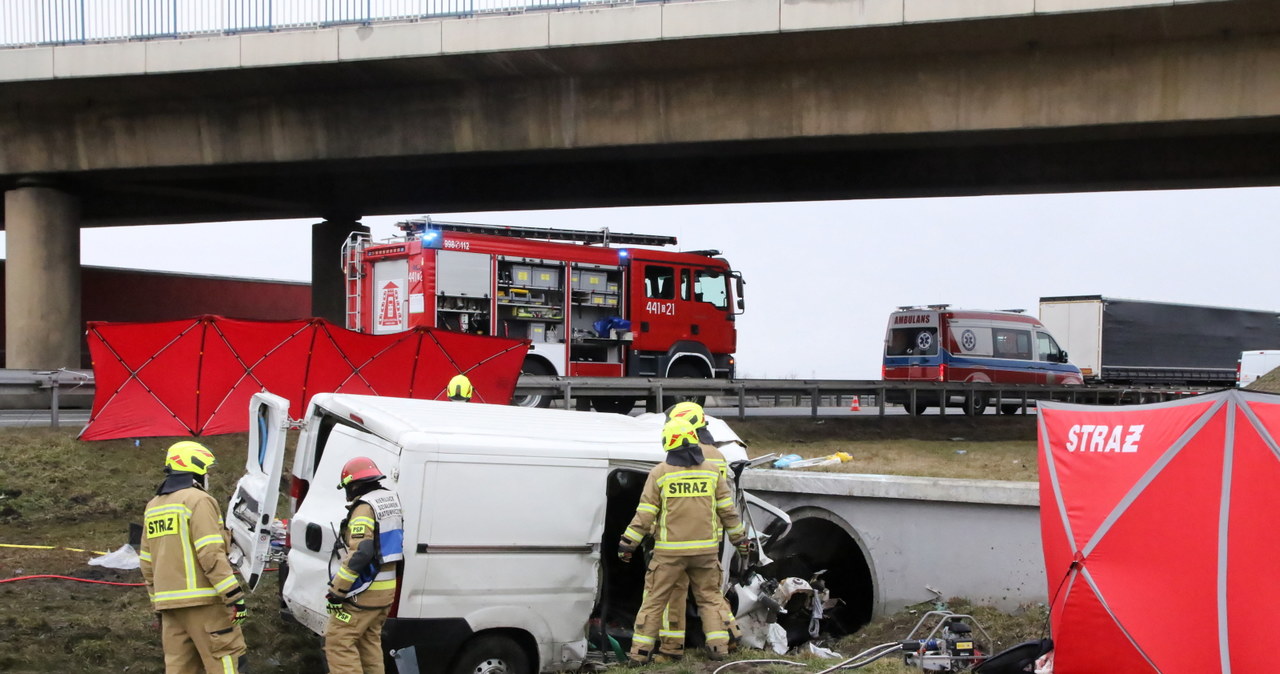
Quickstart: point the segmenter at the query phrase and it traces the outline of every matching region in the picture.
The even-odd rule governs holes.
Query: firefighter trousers
[[[384,663],[381,645],[381,631],[389,612],[389,607],[362,609],[345,604],[343,612],[330,616],[324,632],[324,650],[330,674],[384,674]]]
[[[636,619],[630,654],[631,660],[648,661],[653,654],[669,601],[678,587],[686,584],[691,589],[702,620],[708,649],[718,653],[726,653],[733,619],[727,603],[720,594],[721,570],[717,556],[713,552],[704,555],[680,556],[657,554],[650,561],[646,576],[644,597]]]
[[[682,656],[684,651],[687,619],[688,581],[687,577],[679,580],[673,588],[663,615],[662,624],[659,634],[658,653],[675,658]],[[721,593],[717,592],[716,596],[720,604],[719,612],[708,618],[703,618],[704,626],[709,620],[718,624],[731,635],[731,645],[742,635],[737,625],[728,601]],[[721,567],[717,566],[718,576]]]
[[[198,674],[203,671],[212,674],[240,674],[240,659],[247,651],[241,628],[231,623],[231,611],[220,603],[161,610],[161,628],[166,674]]]

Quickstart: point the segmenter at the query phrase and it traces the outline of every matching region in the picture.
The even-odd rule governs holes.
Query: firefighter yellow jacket
[[[351,568],[357,566],[367,567],[372,560],[367,556],[359,554],[362,541],[376,541],[378,533],[375,511],[370,504],[360,501],[352,508],[343,533],[348,553],[342,565],[330,583],[330,591],[346,600],[350,604],[359,608],[379,608],[390,606],[394,601],[396,585],[396,561],[385,562],[378,566],[376,574],[353,593],[351,592],[359,577],[369,571],[365,568]]]
[[[637,544],[650,532],[655,538],[655,553],[680,556],[697,555],[718,552],[720,526],[726,528],[732,541],[736,542],[745,536],[745,529],[734,506],[727,480],[722,479],[715,464],[705,461],[695,466],[682,467],[664,463],[655,466],[648,475],[635,516],[623,534],[626,539]]]
[[[146,506],[144,529],[140,553],[141,568],[148,592],[156,611],[215,603],[229,604],[241,598],[241,590],[227,557],[229,544],[220,511],[214,498],[198,487],[188,487],[152,498]]]

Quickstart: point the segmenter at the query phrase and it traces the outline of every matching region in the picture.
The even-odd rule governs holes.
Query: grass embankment
[[[76,440],[73,431],[0,430],[0,543],[111,551],[126,543],[129,522],[139,522],[145,505],[162,477],[163,450],[176,439],[156,438],[86,443]],[[0,584],[0,672],[162,672],[163,666],[155,618],[143,589],[40,578]],[[892,440],[888,425],[872,424],[857,428],[846,420],[750,420],[732,423],[756,455],[773,452],[816,456],[844,450],[856,457],[840,471],[1008,479],[1035,479],[1033,431],[994,430],[995,441],[951,439],[976,435],[962,418],[929,428],[921,427],[905,440]],[[252,615],[245,627],[254,672],[321,672],[319,640],[303,628],[280,620],[275,575],[270,573],[249,600]],[[86,565],[91,552],[0,548],[0,580],[26,575],[51,574],[126,583],[141,582],[139,571],[114,571]],[[240,434],[201,439],[221,459],[211,475],[211,492],[223,503],[240,474],[247,436]],[[1038,635],[1044,615],[1035,611],[1017,617],[974,607],[973,612],[996,640],[995,651]],[[918,617],[905,612],[876,622],[834,646],[842,655],[852,655],[872,645],[905,637]],[[718,666],[693,653],[685,662],[650,669],[665,674],[708,674]],[[888,674],[918,670],[904,668],[896,658],[888,658],[860,671]],[[744,665],[731,674],[804,671],[784,666]],[[832,663],[813,659],[810,672]],[[739,657],[773,657],[756,651]]]

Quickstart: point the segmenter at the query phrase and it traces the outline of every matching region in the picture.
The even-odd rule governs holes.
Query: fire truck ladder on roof
[[[417,234],[427,229],[530,239],[538,239],[554,241],[569,241],[607,246],[611,244],[661,246],[677,244],[677,237],[671,236],[619,233],[610,232],[607,227],[597,230],[579,230],[518,226],[492,225],[435,221],[428,218],[420,218],[397,223],[397,227],[408,234]]]

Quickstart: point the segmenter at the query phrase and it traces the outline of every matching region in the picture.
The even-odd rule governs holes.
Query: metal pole
[[[819,391],[816,386],[811,389],[811,416],[816,418],[818,414]]]
[[[745,419],[745,386],[739,384],[738,389],[738,416],[739,420]]]
[[[882,387],[877,390],[878,415],[881,420],[886,416],[886,387]]]
[[[59,383],[56,373],[52,379],[50,427],[54,429],[59,428],[60,421],[59,418]]]

